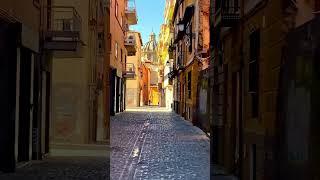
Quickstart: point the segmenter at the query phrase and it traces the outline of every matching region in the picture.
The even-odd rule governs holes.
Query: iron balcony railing
[[[81,31],[82,21],[81,17],[78,13],[74,7],[62,6],[53,6],[55,7],[51,7],[52,17],[52,25],[50,29],[50,31],[57,32],[76,32],[80,33]]]
[[[136,54],[136,43],[134,34],[127,34],[124,41],[124,44],[127,50],[128,56],[135,56]]]
[[[126,9],[125,8],[126,12],[131,13],[135,13],[136,11],[136,9],[135,0],[127,0]]]
[[[44,48],[51,50],[74,51],[75,51],[84,43],[81,41],[82,21],[81,17],[74,7],[70,6],[50,6],[45,8],[49,14],[48,19],[48,25],[46,30],[44,30],[45,40]]]
[[[133,63],[126,63],[125,66],[125,70],[123,74],[124,77],[127,78],[135,78],[136,75],[135,66]]]
[[[137,24],[138,20],[136,10],[135,0],[127,0],[126,9],[125,7],[125,12],[127,16],[128,21],[126,22],[130,25],[134,25]]]
[[[127,34],[125,40],[124,44],[126,45],[124,46],[135,46],[135,38],[134,34]]]
[[[216,27],[219,23],[220,24],[224,27],[230,27],[232,26],[240,20],[240,7],[239,0],[216,0],[215,9],[215,25]]]

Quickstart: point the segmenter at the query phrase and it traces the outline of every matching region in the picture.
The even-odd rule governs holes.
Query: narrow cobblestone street
[[[147,109],[139,109],[123,113],[116,116],[111,119],[111,172],[110,176],[112,180],[150,179],[154,180],[161,179],[205,180],[209,179],[210,170],[209,161],[210,146],[208,137],[199,129],[172,112],[167,112],[163,109],[157,109],[153,108]]]

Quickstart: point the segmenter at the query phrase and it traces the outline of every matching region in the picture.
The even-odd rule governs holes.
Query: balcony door
[[[20,87],[19,110],[19,133],[18,140],[19,138],[18,149],[18,162],[30,160],[31,156],[31,135],[32,131],[31,131],[33,115],[33,60],[31,51],[25,48],[21,48],[20,55]]]

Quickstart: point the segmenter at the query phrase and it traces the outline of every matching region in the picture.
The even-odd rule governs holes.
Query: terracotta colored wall
[[[140,97],[141,79],[141,75],[139,69],[139,67],[141,63],[141,45],[142,47],[141,41],[141,37],[139,32],[128,32],[128,35],[134,35],[136,44],[136,52],[135,56],[128,56],[127,59],[127,63],[133,63],[135,67],[135,69],[136,77],[132,79],[126,79],[126,91],[127,89],[126,96],[126,106],[130,107],[134,107],[139,106],[140,102]]]
[[[111,41],[111,45],[110,62],[110,66],[119,70],[118,72],[118,76],[122,77],[122,71],[124,67],[124,57],[126,53],[126,50],[124,44],[124,40],[125,34],[123,26],[121,26],[121,16],[123,20],[124,23],[125,21],[125,12],[126,0],[113,0],[111,4],[110,13],[110,25]],[[116,60],[115,55],[115,45],[116,41],[118,44],[118,57]],[[116,16],[116,3],[118,3],[118,19]],[[122,50],[122,55],[123,57],[121,62],[121,48]]]
[[[144,105],[148,105],[149,97],[149,72],[148,68],[144,65],[142,65],[142,85],[143,95],[143,99]]]

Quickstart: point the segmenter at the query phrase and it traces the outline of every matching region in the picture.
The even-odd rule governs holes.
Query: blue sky
[[[163,22],[163,17],[165,2],[165,0],[135,0],[136,2],[136,6],[138,18],[138,24],[130,27],[132,29],[140,32],[142,36],[143,42],[144,44],[148,41],[150,33],[152,32],[152,29],[156,34],[158,38],[158,36],[160,31],[160,27]]]

